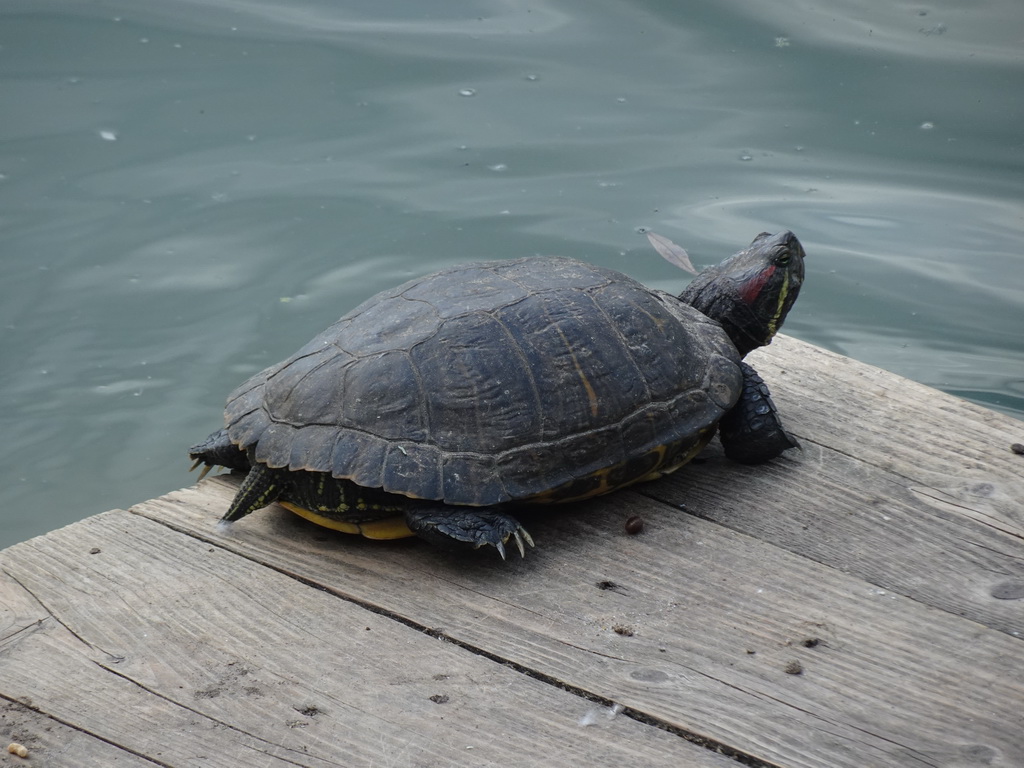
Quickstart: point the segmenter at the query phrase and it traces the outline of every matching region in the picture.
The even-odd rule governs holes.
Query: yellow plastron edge
[[[288,502],[280,502],[281,506],[298,515],[320,526],[350,534],[358,534],[373,540],[389,540],[410,537],[415,535],[406,524],[404,516],[397,516],[362,522],[354,522],[334,520]]]

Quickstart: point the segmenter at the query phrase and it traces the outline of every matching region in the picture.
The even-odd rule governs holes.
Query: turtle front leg
[[[726,456],[735,461],[746,464],[759,464],[775,458],[787,449],[800,447],[798,441],[784,430],[767,387],[761,378],[749,364],[740,362],[743,378],[743,388],[739,401],[719,422],[719,434]]]
[[[476,507],[423,503],[411,504],[405,513],[406,523],[410,530],[418,536],[432,543],[444,546],[456,545],[476,549],[486,545],[494,546],[502,559],[506,558],[505,544],[512,538],[521,556],[525,556],[526,545],[533,547],[534,543],[530,535],[515,518],[496,507]]]

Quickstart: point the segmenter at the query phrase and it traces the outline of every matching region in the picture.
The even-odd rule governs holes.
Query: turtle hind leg
[[[227,511],[222,518],[222,522],[233,522],[249,514],[274,502],[287,490],[290,483],[289,471],[273,469],[257,463],[252,466]]]
[[[740,362],[743,378],[743,388],[739,401],[719,422],[720,438],[727,457],[740,463],[757,464],[771,460],[790,448],[800,448],[798,441],[787,433],[782,425],[767,387],[761,378],[749,364]]]
[[[405,514],[408,527],[416,535],[432,543],[444,546],[468,547],[475,549],[488,545],[495,547],[502,559],[506,558],[505,544],[512,540],[521,556],[525,556],[526,545],[533,547],[534,543],[530,535],[515,518],[496,507],[476,507],[439,504],[421,503],[410,505]]]
[[[189,457],[194,461],[192,470],[203,464],[200,480],[214,467],[222,466],[230,470],[249,471],[251,465],[245,452],[232,443],[227,434],[227,429],[220,429],[210,435],[202,442],[189,449]]]

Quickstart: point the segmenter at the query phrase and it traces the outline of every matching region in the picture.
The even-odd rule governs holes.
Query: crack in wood
[[[1000,556],[1024,562],[1024,557],[1015,553],[1004,551],[1001,549],[987,545],[979,541],[962,536],[958,538],[959,540],[973,547],[987,551]],[[986,571],[986,572],[1008,577],[1013,577],[1018,575],[1018,573],[1011,571],[991,569],[979,564],[979,568]]]
[[[1013,536],[1018,539],[1024,538],[1020,530],[1014,530],[1006,526],[1005,522],[983,510],[964,503],[955,496],[945,491],[927,486],[915,485],[908,485],[907,490],[925,502],[939,509],[948,506],[971,513],[971,518],[1000,532]]]
[[[899,742],[885,736],[860,727],[852,723],[846,724],[854,730],[876,739],[892,744],[904,750],[913,758],[929,768],[939,768],[938,764],[926,760],[920,752]],[[774,696],[760,691],[750,691],[722,682],[743,692],[761,697],[791,708],[821,723],[825,723],[832,726],[841,726],[841,724]],[[849,739],[866,747],[877,750],[877,746],[869,742],[853,739],[849,736],[822,729],[838,738]]]
[[[22,640],[34,634],[43,627],[46,618],[40,618],[27,625],[18,628],[8,634],[0,637],[0,649],[9,649]]]
[[[113,663],[118,663],[124,660],[124,657],[110,652],[91,643],[84,638],[74,630],[65,622],[37,595],[28,587],[14,575],[5,569],[4,572],[7,577],[23,589],[48,614],[49,618],[58,624],[86,647],[92,650],[103,654],[112,660]],[[45,619],[36,622],[41,625]]]
[[[628,659],[604,653],[569,642],[564,640],[556,639],[561,644],[578,650],[587,653],[617,661],[630,664],[637,663]]]

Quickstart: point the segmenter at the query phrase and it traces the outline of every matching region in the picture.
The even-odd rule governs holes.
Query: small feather
[[[685,249],[665,237],[656,234],[652,232],[647,232],[647,236],[651,244],[659,254],[670,263],[679,268],[692,274],[696,275],[698,272],[693,266]]]

